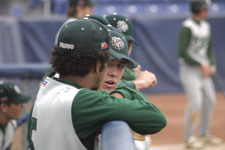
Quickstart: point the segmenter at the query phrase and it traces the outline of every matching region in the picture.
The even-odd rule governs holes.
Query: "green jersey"
[[[137,74],[136,73],[133,69],[126,67],[125,66],[124,73],[120,82],[118,86],[119,87],[128,86],[134,89],[136,89],[136,86],[133,81],[137,78]]]
[[[123,77],[122,75],[122,80],[131,81],[135,80],[137,77],[137,76],[136,72],[132,69],[128,67],[125,67]]]
[[[30,148],[35,148],[35,150],[43,149],[48,150],[58,150],[75,148],[80,150],[84,149],[88,149],[92,150],[94,147],[94,143],[96,136],[101,130],[102,127],[106,122],[114,120],[122,120],[128,123],[133,130],[141,134],[152,134],[160,131],[166,124],[166,120],[164,115],[158,108],[148,101],[146,97],[134,93],[129,95],[129,89],[116,89],[126,97],[131,99],[122,99],[111,96],[106,92],[100,92],[83,88],[75,83],[55,78],[53,79],[47,77],[40,88],[33,109],[31,122],[29,127],[30,131],[29,135]],[[45,138],[47,134],[49,138]]]

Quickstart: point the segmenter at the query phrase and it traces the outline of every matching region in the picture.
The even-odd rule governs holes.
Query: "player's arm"
[[[131,127],[135,131],[141,134],[153,134],[158,132],[166,126],[166,119],[164,114],[154,105],[146,98],[132,96],[132,94],[126,94],[130,91],[122,90],[113,93],[119,93],[123,95],[123,97],[132,97],[133,99],[122,99],[106,94],[99,93],[97,94],[91,91],[83,90],[82,89],[76,97],[74,101],[72,115],[73,113],[74,123],[78,136],[83,139],[84,138],[95,130],[100,129],[100,126],[109,121],[116,120],[121,120],[127,122]],[[136,100],[135,98],[140,98]]]
[[[131,81],[135,80],[137,78],[137,74],[136,73],[132,68],[126,67],[124,69],[124,73],[122,77],[122,80]]]
[[[207,51],[207,55],[209,59],[210,63],[210,75],[213,75],[216,71],[216,61],[213,49],[212,39],[210,38],[208,50]]]
[[[146,70],[144,71],[140,71],[138,74],[137,78],[133,81],[131,81],[121,80],[118,86],[118,87],[122,87],[127,86],[134,89],[140,90],[148,88],[152,86],[155,86],[157,83],[157,79],[155,75],[155,74],[152,73]]]
[[[179,57],[180,57],[186,61],[184,62],[186,62],[191,65],[200,65],[200,63],[192,58],[188,53],[187,51],[191,40],[192,32],[191,34],[191,29],[187,27],[182,27],[180,30],[179,34],[178,45]]]
[[[213,49],[212,39],[210,38],[209,42],[209,46],[207,51],[207,55],[210,61],[210,63],[212,66],[216,66],[216,62],[214,54]]]
[[[151,102],[150,103],[148,99],[141,91],[127,87],[118,87],[117,89],[111,92],[111,95],[116,96],[118,95],[121,99],[122,96],[124,99],[125,100],[129,99],[130,102],[130,100],[133,101],[139,101],[141,103],[145,103],[151,105],[153,110],[155,110],[152,112],[158,112],[158,115],[159,115],[163,115],[160,117],[158,116],[159,121],[159,123],[158,121],[159,125],[161,120],[162,122],[160,123],[164,123],[163,122],[161,119],[163,118],[165,119],[164,121],[166,121],[165,117],[163,113],[153,104]],[[157,122],[155,119],[156,122],[152,121],[151,123],[153,124]],[[153,117],[154,119],[154,117],[153,113],[151,117]],[[148,134],[152,134],[154,133],[150,133]],[[140,116],[143,117],[145,116]],[[165,123],[167,122],[164,122]],[[164,124],[165,125],[167,124]]]
[[[146,70],[144,71],[139,72],[137,77],[136,80],[133,81],[135,85],[137,90],[140,90],[148,88],[152,86],[155,86],[157,83],[157,79],[154,73],[150,72]]]

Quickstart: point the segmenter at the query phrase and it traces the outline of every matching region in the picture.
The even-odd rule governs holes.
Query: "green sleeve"
[[[121,80],[119,84],[118,83],[118,87],[129,87],[135,89],[136,89],[136,86],[133,81],[131,81]]]
[[[211,65],[216,66],[216,62],[215,57],[213,51],[212,41],[210,37],[209,45],[207,53],[207,55],[209,59]]]
[[[110,93],[114,93],[116,92],[121,93],[124,97],[125,98],[131,100],[141,100],[149,102],[148,98],[140,91],[126,86],[127,87],[118,87],[112,92]]]
[[[187,27],[182,27],[180,30],[179,34],[178,45],[179,57],[183,58],[185,61],[187,63],[191,65],[200,65],[200,63],[193,59],[192,58],[187,52],[187,50],[189,46],[191,40],[192,32],[191,34],[191,29]]]
[[[77,134],[81,141],[87,149],[93,149],[94,144],[94,140],[97,134],[101,129],[104,124],[109,121],[116,120],[122,120],[128,123],[132,129],[136,132],[144,135],[147,134],[153,134],[158,132],[166,126],[166,119],[164,115],[158,108],[148,101],[140,99],[128,100],[130,99],[122,99],[99,92],[88,90],[83,88],[76,96],[73,103],[72,108],[72,116],[73,124]]]
[[[137,76],[136,72],[132,69],[128,67],[125,67],[123,77],[122,75],[122,80],[132,81],[136,79],[137,77]]]

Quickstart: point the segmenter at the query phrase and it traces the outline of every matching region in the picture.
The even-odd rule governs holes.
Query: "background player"
[[[90,14],[90,15],[94,13],[93,7],[94,3],[90,0],[68,0],[68,7],[69,7],[67,11],[67,16],[70,20],[70,18],[75,18],[80,19],[84,17],[85,15]]]
[[[109,91],[110,92],[115,90],[118,91],[123,91],[123,97],[128,98],[141,98],[147,100],[149,99],[145,97],[143,93],[138,90],[134,89],[135,88],[130,88],[130,86],[125,84],[126,82],[122,83],[124,84],[119,84],[124,72],[124,69],[126,65],[125,58],[128,58],[132,60],[128,55],[128,47],[127,45],[127,49],[120,49],[120,53],[126,57],[123,58],[122,56],[120,59],[114,58],[116,57],[111,57],[111,61],[108,62],[108,66],[105,73],[104,77],[100,86],[99,90],[105,91]],[[137,149],[138,150],[148,150],[150,145],[150,141],[141,142],[145,140],[146,140],[145,137],[138,134],[133,131],[134,138],[136,139],[135,141],[135,145]],[[152,77],[150,79],[151,73],[147,71],[143,71],[138,75],[138,79],[135,80],[138,81],[146,82],[144,83],[148,86],[147,87],[155,85],[156,82],[157,84],[156,78]],[[118,32],[116,33],[122,37],[123,37],[122,32],[120,35]],[[124,43],[128,44],[127,43],[126,39],[124,37]],[[148,137],[147,140],[149,140]],[[133,67],[128,67],[131,68]]]
[[[112,26],[116,28],[123,33],[127,40],[129,49],[128,54],[130,55],[132,51],[132,45],[135,40],[133,36],[133,28],[132,24],[129,19],[124,16],[120,15],[116,13],[114,13],[105,17]],[[136,72],[132,69],[126,67],[122,79],[128,81],[136,80],[137,76]]]
[[[137,76],[145,76],[145,78],[154,78],[155,75],[152,73],[146,70],[145,71],[141,71],[141,67],[139,64],[138,67],[134,69],[128,68],[130,67],[125,67],[121,82],[120,83],[121,86],[129,86],[135,89],[140,90],[144,89],[149,87],[150,86],[141,80],[136,80],[137,78],[141,78]],[[126,17],[116,13],[114,13],[105,17],[112,26],[116,28],[123,33],[127,40],[129,49],[128,51],[128,55],[130,55],[132,51],[132,47],[133,43],[137,43],[136,42],[133,36],[133,27],[131,21],[127,18]],[[148,136],[143,136],[139,135],[134,132],[134,138],[136,139],[135,144],[137,148],[138,149],[143,150],[148,149],[148,147],[150,144],[150,137]],[[153,86],[157,84],[157,80],[154,81],[151,86]]]
[[[10,148],[18,125],[17,120],[21,119],[22,114],[24,106],[24,103],[28,102],[31,98],[31,96],[27,95],[21,93],[19,87],[11,83],[2,83],[1,81],[0,86],[0,146],[1,150],[9,150]]]
[[[208,9],[210,2],[206,0],[190,0],[190,9],[192,14],[192,18],[189,18],[184,21],[180,30],[179,41],[180,72],[180,76],[183,86],[188,98],[189,105],[186,112],[185,135],[186,147],[191,148],[200,148],[207,144],[217,145],[221,143],[221,139],[211,136],[209,130],[209,126],[211,117],[216,100],[215,91],[211,77],[215,73],[216,69],[215,58],[213,53],[213,49],[211,37],[211,32],[210,25],[205,20],[208,16]],[[196,139],[194,136],[194,132],[196,125],[197,114],[201,112],[200,119],[199,138]]]

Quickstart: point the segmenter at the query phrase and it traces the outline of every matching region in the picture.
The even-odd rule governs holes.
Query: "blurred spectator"
[[[90,0],[69,0],[69,7],[67,11],[67,14],[68,18],[82,18],[86,15],[88,14],[90,15],[94,13],[93,7],[94,3]]]

